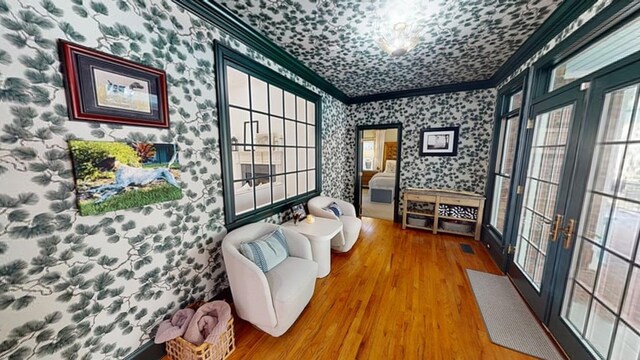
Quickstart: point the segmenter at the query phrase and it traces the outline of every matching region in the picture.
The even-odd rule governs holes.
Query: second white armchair
[[[343,236],[334,238],[332,241],[331,248],[339,252],[347,252],[351,249],[358,239],[362,223],[361,219],[358,218],[355,209],[353,205],[345,201],[328,197],[319,196],[309,200],[307,204],[310,214],[319,217],[332,219],[341,221],[343,224]],[[342,216],[337,216],[334,212],[325,209],[334,201],[342,211]]]

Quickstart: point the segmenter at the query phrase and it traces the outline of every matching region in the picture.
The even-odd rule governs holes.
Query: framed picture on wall
[[[162,202],[178,200],[183,197],[182,189],[179,183],[182,174],[179,159],[179,150],[176,144],[160,143],[135,143],[100,141],[70,140],[69,143],[75,179],[76,198],[80,215],[97,215],[118,210],[141,207]]]
[[[445,128],[429,128],[421,130],[419,148],[419,156],[457,156],[458,147],[459,127],[447,127]]]
[[[169,127],[169,111],[167,97],[166,72],[162,71],[62,40],[59,40],[61,56],[63,62],[69,111],[71,119],[78,120],[165,128]]]

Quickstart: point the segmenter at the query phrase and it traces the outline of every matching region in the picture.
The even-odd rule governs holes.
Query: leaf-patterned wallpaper
[[[484,194],[487,169],[490,152],[496,94],[495,89],[489,89],[397,99],[349,106],[349,119],[356,125],[369,125],[402,122],[402,152],[400,174],[400,189],[411,187],[461,190]],[[459,126],[459,140],[458,155],[453,157],[419,156],[419,141],[421,128]],[[355,158],[351,150],[350,180],[355,178]],[[349,134],[351,143],[355,143],[355,130]],[[349,188],[353,189],[353,179]]]
[[[210,298],[228,286],[219,248],[224,229],[212,41],[218,39],[259,61],[298,81],[292,74],[171,2],[164,0],[0,0],[0,167],[0,359],[121,359],[148,340],[158,322],[178,308],[193,300]],[[59,37],[165,70],[168,76],[171,125],[169,130],[69,121],[56,43]],[[70,157],[66,140],[74,138],[111,141],[141,141],[177,143],[181,150],[183,200],[81,218],[76,209]],[[325,134],[339,133],[346,114],[346,105],[323,94]],[[324,193],[342,197],[343,179],[335,178],[324,168]],[[278,222],[283,218],[277,215],[266,221]],[[329,152],[333,142],[327,142],[324,150]],[[329,166],[341,166],[335,158]]]
[[[495,90],[487,90],[435,95],[348,106],[325,94],[239,42],[167,0],[0,0],[0,145],[0,353],[0,359],[121,359],[147,341],[157,323],[166,315],[194,299],[209,298],[228,286],[218,246],[224,233],[213,55],[210,44],[215,38],[323,95],[323,194],[349,200],[353,199],[355,159],[355,124],[404,122],[402,186],[450,187],[483,192]],[[68,120],[56,45],[58,37],[167,70],[172,124],[169,130],[94,124]],[[72,139],[177,142],[181,149],[183,200],[110,213],[104,216],[78,217],[67,140]],[[454,158],[423,158],[416,156],[419,128],[444,125],[461,124],[460,155]],[[382,79],[368,67],[376,60],[348,65],[353,74],[342,83],[353,84],[353,88],[376,92],[397,87],[395,79]],[[396,73],[411,85],[418,71],[409,64],[392,64],[406,69]],[[287,214],[279,214],[264,220],[277,223],[287,218]],[[335,9],[337,2],[322,0],[317,5]],[[528,2],[536,15],[543,2]],[[272,3],[290,7],[294,2],[279,0]],[[327,67],[348,68],[346,64],[338,62]]]
[[[498,86],[498,89],[505,85],[511,80],[531,66],[546,54],[572,34],[579,28],[600,12],[602,10],[614,2],[614,0],[599,0],[583,13],[551,40],[522,64],[517,70],[501,82]]]
[[[426,4],[426,7],[409,9],[424,30],[420,44],[408,54],[398,58],[391,58],[374,43],[375,14],[388,3],[394,1],[394,8],[410,2],[395,0],[217,0],[254,28],[275,42],[348,95],[355,96],[488,79],[547,18],[563,0],[513,0],[509,1],[489,0],[426,0],[412,2]],[[439,4],[439,11],[433,15],[429,7],[435,3]]]

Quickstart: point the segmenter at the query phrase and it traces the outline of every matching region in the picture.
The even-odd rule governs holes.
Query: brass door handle
[[[551,237],[551,241],[553,242],[557,241],[560,230],[561,224],[562,226],[563,215],[559,214],[556,214],[554,222],[552,226],[552,230],[550,233]]]
[[[563,231],[564,237],[564,246],[563,244],[564,249],[569,249],[571,246],[572,242],[572,238],[574,234],[575,230],[575,220],[573,219],[569,219],[566,227]]]

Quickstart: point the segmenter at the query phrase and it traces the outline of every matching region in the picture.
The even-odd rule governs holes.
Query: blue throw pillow
[[[323,208],[323,210],[332,212],[336,217],[339,217],[343,215],[343,212],[336,202],[332,202],[330,205],[325,208]]]
[[[241,243],[238,250],[246,257],[257,265],[265,273],[272,269],[286,259],[289,255],[289,249],[284,235],[281,228],[278,228],[277,230],[257,240],[249,242]]]

